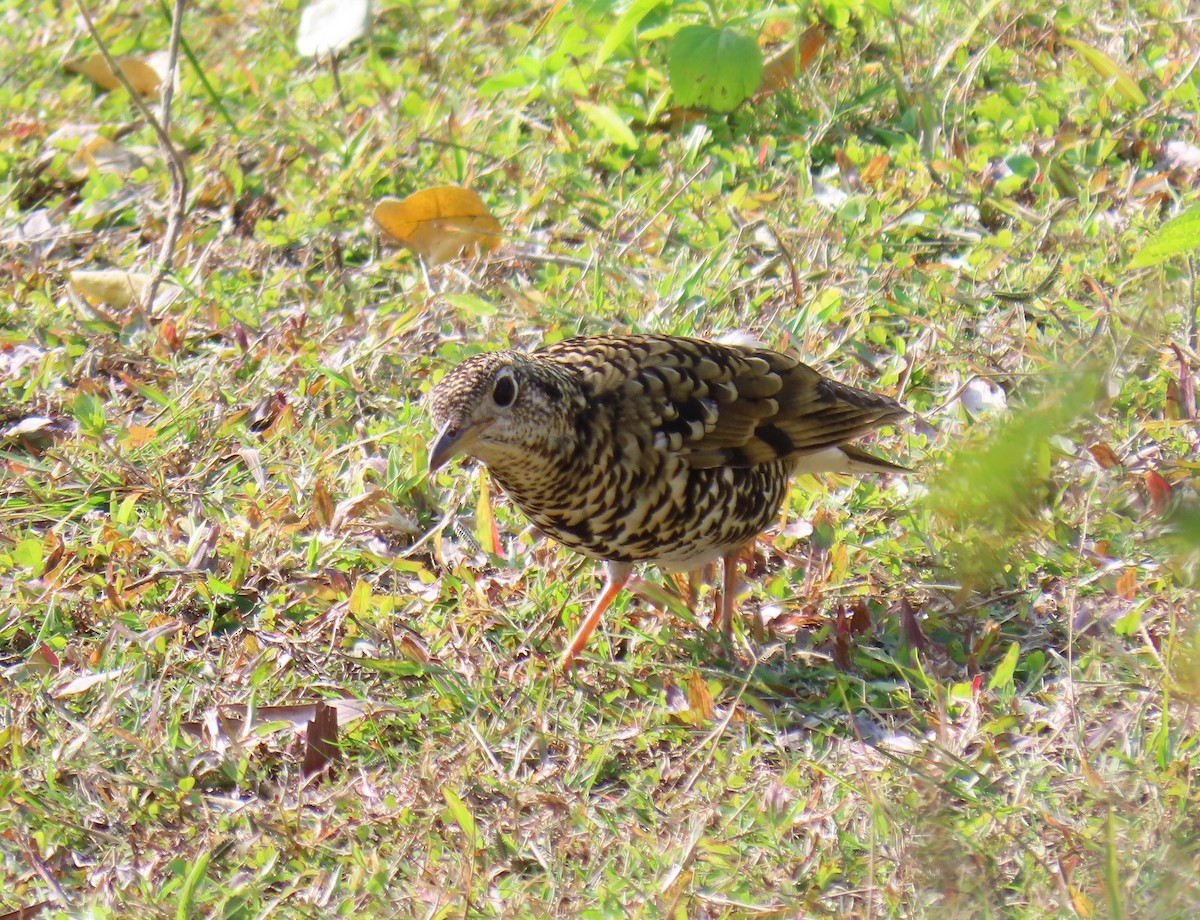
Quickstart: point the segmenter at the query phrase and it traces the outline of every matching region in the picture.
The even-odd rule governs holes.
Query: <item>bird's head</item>
[[[429,455],[429,470],[435,471],[456,455],[463,454],[473,456],[489,465],[526,452],[534,452],[565,432],[562,408],[569,382],[534,356],[514,352],[502,351],[475,355],[448,372],[430,393],[430,402],[437,433]]]

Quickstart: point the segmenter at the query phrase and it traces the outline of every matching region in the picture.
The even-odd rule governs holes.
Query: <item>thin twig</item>
[[[187,176],[183,160],[169,137],[169,118],[180,45],[184,0],[174,0],[172,11],[172,27],[167,66],[161,97],[161,118],[157,118],[138,92],[137,93],[103,41],[83,0],[76,0],[76,5],[94,42],[112,73],[125,90],[143,118],[153,129],[166,162],[170,185],[170,194],[166,228],[152,280],[146,291],[143,307],[148,312],[154,301],[159,287],[166,274],[173,269],[174,256],[186,208]]]

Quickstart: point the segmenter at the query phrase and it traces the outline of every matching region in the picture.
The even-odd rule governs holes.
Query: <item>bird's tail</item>
[[[905,473],[912,472],[909,468],[875,456],[857,447],[849,445],[841,445],[798,455],[795,459],[794,474],[813,473]]]

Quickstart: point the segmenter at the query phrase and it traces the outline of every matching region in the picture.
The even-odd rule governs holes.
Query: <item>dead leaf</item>
[[[71,434],[76,426],[74,420],[65,418],[50,418],[42,416],[30,416],[19,421],[0,432],[0,442],[13,443],[22,450],[31,453],[39,453],[58,441]]]
[[[53,902],[49,900],[44,901],[14,909],[6,912],[0,915],[0,920],[30,920],[47,908],[53,906]]]
[[[806,70],[823,47],[826,40],[826,33],[823,24],[813,24],[793,42],[765,62],[761,79],[761,94],[780,91],[793,81],[799,72]]]
[[[91,172],[120,175],[126,177],[138,169],[147,166],[143,159],[114,141],[97,134],[93,134],[80,143],[70,159],[71,173],[80,178],[86,177]]]
[[[1130,566],[1125,569],[1117,579],[1114,588],[1114,593],[1121,598],[1127,600],[1132,600],[1136,597],[1137,585],[1137,575],[1136,568]]]
[[[668,712],[674,715],[679,715],[689,710],[689,704],[685,695],[681,689],[672,681],[668,681],[664,686],[664,702]]]
[[[861,180],[864,185],[872,185],[877,181],[882,178],[887,168],[890,164],[890,156],[884,155],[876,155],[869,160],[865,168],[861,170]]]
[[[124,668],[105,671],[82,675],[74,678],[52,691],[51,695],[56,699],[81,694],[97,684],[108,682],[124,675]]]
[[[1178,139],[1174,139],[1165,142],[1159,151],[1155,165],[1161,169],[1191,173],[1200,172],[1200,148],[1194,144]]]
[[[872,628],[872,619],[868,608],[866,602],[860,599],[856,601],[852,608],[853,612],[850,620],[849,629],[851,635],[864,635],[870,632]]]
[[[1107,469],[1122,467],[1123,465],[1110,446],[1104,443],[1099,442],[1094,444],[1088,445],[1087,449],[1096,461],[1102,468]]]
[[[699,672],[694,671],[689,674],[687,689],[688,708],[695,724],[700,725],[712,720],[714,716],[714,708],[712,696],[707,683]]]
[[[1143,478],[1149,492],[1154,511],[1160,515],[1165,513],[1171,504],[1172,488],[1169,482],[1157,472],[1150,470],[1143,473]]]
[[[301,775],[305,780],[324,770],[337,758],[339,751],[337,746],[338,714],[336,709],[322,702],[317,702],[313,719],[307,723],[305,755],[301,767]]]
[[[117,59],[116,64],[136,92],[143,96],[152,95],[157,91],[166,73],[168,58],[167,52],[156,52],[145,56],[129,55]],[[112,90],[122,86],[102,54],[96,53],[88,57],[72,59],[64,63],[64,69],[71,73],[77,73],[87,77],[104,90]]]
[[[923,633],[916,615],[916,611],[910,602],[906,599],[900,601],[895,608],[899,616],[902,629],[910,645],[921,651],[926,650],[930,644],[929,640]]]
[[[127,449],[136,449],[153,442],[156,436],[154,429],[144,426],[134,424],[124,429],[118,437],[119,443]]]
[[[1179,366],[1176,384],[1177,401],[1180,417],[1189,420],[1197,418],[1197,401],[1195,383],[1195,379],[1191,372],[1187,358],[1180,347],[1173,342],[1171,346],[1176,356]]]
[[[58,671],[62,666],[60,657],[45,643],[39,643],[34,649],[27,660],[26,664],[32,671],[43,675]]]
[[[490,213],[481,198],[471,190],[454,186],[444,186],[416,192],[402,200],[386,198],[379,202],[373,213],[373,219],[381,229],[408,247],[429,264],[437,265],[464,255],[478,256],[495,250],[500,242],[501,224]]]
[[[311,514],[314,525],[320,528],[328,527],[333,517],[333,505],[332,500],[324,481],[319,479],[314,486],[311,501]]]
[[[427,648],[417,637],[406,633],[400,638],[397,649],[401,656],[418,664],[427,665],[431,662],[431,657]]]
[[[848,671],[852,669],[851,646],[849,627],[849,623],[844,610],[840,609],[835,613],[831,642],[832,647],[831,656],[836,666],[841,670]]]
[[[1069,886],[1068,889],[1073,907],[1078,915],[1084,920],[1090,920],[1095,914],[1095,910],[1094,903],[1088,895],[1076,886]]]
[[[114,270],[97,270],[93,271],[74,271],[69,274],[70,285],[78,294],[92,301],[117,309],[121,309],[142,298],[152,279],[149,274]]]
[[[134,303],[141,303],[152,280],[151,274],[118,270],[82,270],[71,272],[68,277],[71,289],[91,303],[98,304],[117,310],[123,309]],[[156,297],[154,307],[161,308],[168,306],[182,291],[176,285],[162,284]]]
[[[340,531],[348,522],[361,516],[366,510],[388,496],[384,489],[374,488],[363,494],[346,499],[338,503],[334,509],[330,523],[330,528],[334,531]]]
[[[207,718],[203,721],[180,722],[180,728],[189,735],[202,739],[206,725],[220,724],[216,736],[227,742],[239,740],[266,726],[274,726],[276,730],[289,729],[298,732],[305,729],[316,716],[318,704],[336,711],[338,724],[344,727],[361,718],[374,714],[400,712],[400,707],[366,700],[348,699],[336,699],[303,704],[256,707],[250,720],[250,707],[242,704],[221,704],[214,718]]]

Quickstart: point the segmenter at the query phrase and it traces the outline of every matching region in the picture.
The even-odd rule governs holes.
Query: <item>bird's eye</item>
[[[492,398],[497,407],[506,408],[514,402],[517,392],[517,387],[514,379],[509,373],[501,373],[494,382]]]

